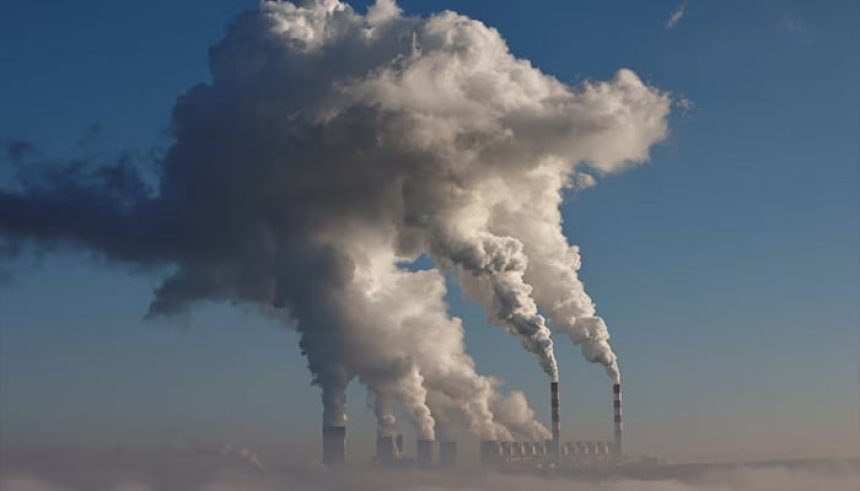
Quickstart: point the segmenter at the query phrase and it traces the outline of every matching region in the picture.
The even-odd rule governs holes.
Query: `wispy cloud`
[[[666,28],[669,29],[673,28],[677,23],[681,21],[684,16],[686,12],[687,4],[686,0],[684,0],[670,15],[670,16],[666,22]]]
[[[675,106],[681,109],[684,113],[691,111],[696,107],[693,101],[683,96],[679,96],[673,100]]]
[[[781,20],[780,25],[782,29],[792,34],[805,34],[807,31],[807,26],[805,22],[801,19],[797,17],[785,15]]]

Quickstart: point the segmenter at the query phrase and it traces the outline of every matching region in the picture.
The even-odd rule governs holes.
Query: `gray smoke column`
[[[499,325],[519,339],[522,346],[528,351],[537,355],[542,368],[552,381],[558,381],[558,369],[549,330],[543,316],[538,313],[537,305],[531,296],[532,288],[524,282],[524,276],[528,260],[522,251],[522,243],[513,237],[500,237],[485,233],[473,237],[465,236],[443,240],[433,248],[441,264],[452,263],[461,269],[460,279],[465,291],[485,308],[492,323]],[[478,212],[472,209],[467,215]],[[435,237],[445,237],[444,233]],[[469,221],[464,218],[458,220]]]
[[[395,409],[388,398],[383,395],[370,393],[373,397],[373,407],[377,422],[377,434],[379,438],[384,438],[392,436],[396,433],[396,422]]]
[[[576,276],[580,257],[561,232],[560,206],[564,190],[647,160],[650,147],[665,137],[670,97],[642,82],[631,70],[621,69],[612,79],[570,86],[511,54],[500,33],[478,21],[449,11],[423,18],[405,16],[392,0],[379,0],[363,14],[336,0],[309,0],[301,4],[265,1],[237,18],[209,54],[210,81],[195,86],[178,98],[172,113],[170,147],[142,179],[127,162],[98,166],[77,163],[41,173],[25,166],[17,182],[0,190],[0,240],[3,252],[29,246],[51,251],[62,245],[92,251],[113,262],[167,274],[154,293],[149,316],[173,315],[204,301],[251,303],[296,329],[315,384],[321,386],[326,428],[346,425],[345,388],[356,379],[386,405],[398,405],[421,439],[434,440],[436,417],[461,423],[483,440],[505,439],[511,428],[493,415],[492,404],[500,397],[489,377],[478,374],[464,347],[462,321],[447,313],[445,271],[456,270],[464,290],[484,307],[491,321],[514,336],[554,382],[558,371],[544,311],[557,331],[568,333],[588,359],[604,364],[617,381],[617,362],[608,343],[608,331]],[[437,267],[417,272],[404,266],[425,255],[434,258]],[[390,428],[389,411],[380,409],[380,429]]]

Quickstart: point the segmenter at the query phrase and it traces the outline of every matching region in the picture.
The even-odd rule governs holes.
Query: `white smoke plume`
[[[521,391],[510,391],[507,397],[496,399],[493,403],[493,412],[499,420],[505,423],[508,428],[529,440],[538,440],[542,441],[550,439],[551,435],[550,431],[542,424],[536,420],[534,412],[529,406],[525,394]]]
[[[371,391],[370,393],[371,397],[370,405],[373,409],[377,420],[377,434],[380,436],[394,436],[396,433],[396,418],[395,409],[388,397],[379,394],[375,394]]]
[[[542,315],[538,313],[536,304],[531,297],[531,287],[523,281],[528,259],[523,255],[520,241],[511,237],[499,237],[483,233],[483,236],[444,242],[455,244],[453,251],[445,248],[451,246],[436,246],[437,260],[444,265],[450,262],[461,268],[460,280],[465,290],[486,309],[492,322],[503,327],[518,338],[525,349],[538,355],[542,369],[550,376],[552,381],[558,381],[558,369],[549,330]]]
[[[444,279],[439,270],[407,271],[397,266],[395,257],[386,257],[390,252],[380,248],[373,260],[356,269],[356,282],[367,298],[353,300],[354,305],[362,305],[362,317],[368,321],[352,327],[361,330],[353,341],[355,350],[368,353],[380,347],[373,342],[382,342],[388,352],[385,356],[396,356],[420,373],[421,383],[405,384],[401,377],[390,387],[380,382],[397,371],[388,366],[374,368],[375,358],[355,360],[361,378],[370,388],[381,436],[395,433],[395,413],[391,402],[398,400],[403,408],[420,407],[419,414],[406,414],[419,425],[421,438],[434,438],[433,426],[436,419],[442,419],[451,427],[463,426],[480,437],[490,439],[509,434],[503,423],[496,421],[490,407],[491,401],[497,398],[497,382],[477,373],[472,359],[465,352],[463,327],[460,319],[449,317],[444,299],[446,291]],[[405,387],[413,387],[420,393],[411,403]],[[366,242],[366,250],[375,250]],[[425,407],[433,410],[428,413],[423,412]]]
[[[529,284],[533,286],[534,296],[549,315],[556,330],[567,334],[574,343],[580,346],[583,355],[589,361],[602,364],[614,383],[620,383],[620,374],[617,358],[609,344],[609,333],[605,321],[596,314],[596,308],[578,277],[581,261],[578,247],[569,244],[561,229],[562,218],[558,208],[562,201],[561,191],[566,185],[556,173],[550,172],[531,175],[529,183],[507,183],[510,188],[503,192],[524,194],[522,200],[513,206],[507,203],[497,208],[493,221],[495,229],[521,237],[530,262],[525,277]]]
[[[436,419],[462,424],[478,435],[505,438],[520,421],[501,422],[493,413],[492,402],[498,398],[493,380],[477,374],[463,346],[461,321],[447,314],[443,270],[456,269],[465,291],[484,306],[490,320],[516,337],[554,381],[559,376],[549,331],[538,306],[548,312],[556,329],[568,333],[589,360],[602,363],[617,379],[617,365],[604,324],[576,276],[580,256],[561,234],[559,205],[568,183],[593,181],[582,176],[611,173],[647,159],[650,146],[665,137],[670,99],[623,68],[612,80],[571,87],[513,56],[498,31],[450,11],[424,18],[405,16],[392,0],[379,0],[364,16],[338,0],[310,0],[300,5],[270,1],[239,17],[210,53],[211,82],[194,87],[177,100],[172,119],[173,143],[155,168],[159,184],[154,191],[125,163],[94,169],[78,167],[25,179],[0,193],[0,238],[9,244],[70,245],[100,251],[108,260],[173,270],[155,292],[150,315],[171,315],[203,300],[255,302],[297,328],[315,382],[322,388],[325,425],[345,423],[345,388],[356,377],[383,404],[398,404],[423,438],[434,438]],[[403,266],[424,254],[435,258],[438,268],[414,272]],[[392,413],[380,407],[382,432],[390,429]]]

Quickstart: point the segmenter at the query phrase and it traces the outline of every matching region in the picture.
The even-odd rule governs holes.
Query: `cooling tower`
[[[391,463],[396,461],[396,456],[395,439],[393,435],[387,435],[385,436],[378,436],[376,442],[376,453],[375,460],[380,463]]]
[[[329,466],[336,466],[345,464],[345,450],[346,426],[323,426],[323,464]]]
[[[559,386],[558,382],[551,382],[551,408],[552,430],[552,440],[550,443],[550,449],[551,455],[558,463],[560,459],[560,418],[559,395]]]
[[[398,434],[395,438],[396,453],[398,457],[402,456],[403,454],[404,441],[403,436],[402,434]]]
[[[622,414],[622,403],[621,384],[613,384],[613,406],[614,416],[613,414],[614,432],[613,459],[617,462],[621,462],[623,456],[622,435],[623,431]]]
[[[457,441],[442,441],[440,444],[440,451],[439,462],[441,467],[450,468],[456,466],[457,454]]]
[[[498,453],[499,445],[496,440],[482,440],[480,446],[480,459],[482,465],[492,465],[496,463],[498,459]]]
[[[425,439],[417,439],[416,456],[416,464],[421,467],[432,467],[434,463],[433,454],[434,441]]]

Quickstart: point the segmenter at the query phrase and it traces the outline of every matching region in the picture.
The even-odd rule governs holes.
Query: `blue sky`
[[[648,82],[692,102],[691,109],[673,108],[670,139],[655,147],[650,164],[604,180],[564,203],[565,232],[583,250],[583,280],[609,323],[625,376],[625,416],[630,450],[685,460],[860,455],[860,118],[860,6],[855,2],[689,2],[683,17],[670,29],[665,24],[679,2],[403,2],[409,15],[452,9],[498,28],[514,53],[567,83],[607,79],[620,67],[630,67]],[[167,427],[193,435],[277,448],[289,439],[317,446],[320,406],[292,332],[279,328],[247,308],[210,304],[173,323],[142,321],[157,277],[110,267],[78,252],[17,261],[12,282],[0,287],[0,427],[3,446],[152,444]],[[237,13],[255,6],[256,1],[199,2],[6,2],[0,13],[0,137],[33,139],[51,156],[88,155],[165,145],[170,110],[177,95],[207,78],[206,51]],[[483,313],[451,291],[452,310],[466,321],[468,348],[482,372],[500,376],[510,388],[524,389],[540,415],[549,413],[544,378],[510,337],[486,325]],[[586,363],[563,338],[558,338],[567,436],[609,438],[609,388],[602,370]],[[350,391],[350,446],[367,451],[374,426],[361,389]],[[77,143],[94,123],[102,130],[83,148]]]

